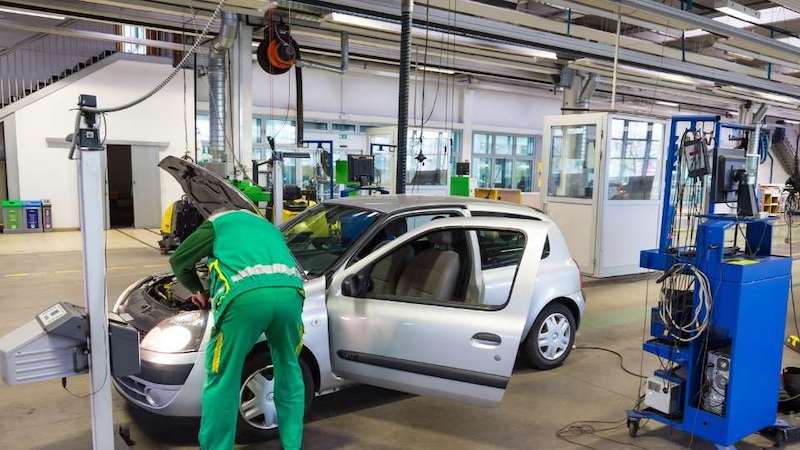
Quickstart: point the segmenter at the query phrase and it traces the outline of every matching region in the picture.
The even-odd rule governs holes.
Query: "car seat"
[[[372,286],[370,294],[394,295],[398,280],[402,271],[409,262],[414,257],[414,251],[412,246],[406,244],[396,249],[391,253],[378,261],[374,266],[371,273]],[[384,236],[384,240],[375,246],[374,251],[389,243],[394,239],[406,233],[407,229],[406,219],[402,218],[393,221],[386,225],[382,232]]]
[[[454,294],[461,267],[460,255],[452,249],[453,235],[451,231],[439,231],[429,235],[428,239],[433,243],[433,247],[422,251],[411,259],[402,272],[397,282],[396,295],[439,301],[451,301]]]

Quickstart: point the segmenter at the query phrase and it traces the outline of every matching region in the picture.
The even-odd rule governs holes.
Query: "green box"
[[[345,160],[336,160],[335,163],[335,183],[338,184],[345,185],[349,183],[348,176],[348,162]]]
[[[452,176],[450,180],[450,195],[454,196],[458,196],[469,197],[470,193],[470,185],[468,176]]]
[[[2,202],[2,207],[3,229],[4,233],[24,232],[24,228],[19,227],[22,219],[22,212],[23,202],[20,200],[7,200]]]

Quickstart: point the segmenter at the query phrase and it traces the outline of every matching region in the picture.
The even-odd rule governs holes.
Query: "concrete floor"
[[[557,449],[588,448],[605,449],[632,448],[624,426],[599,434],[573,437],[574,444],[555,437],[558,430],[573,421],[588,420],[612,421],[623,425],[624,411],[635,403],[639,380],[621,371],[613,354],[576,349],[562,368],[542,373],[518,364],[503,402],[497,408],[485,409],[427,397],[417,397],[364,385],[314,400],[314,410],[306,425],[306,449],[431,449],[454,448],[483,449]],[[84,450],[91,447],[89,408],[87,398],[75,398],[63,390],[58,380],[34,385],[0,387],[0,449]],[[0,335],[28,321],[45,307],[58,300],[82,303],[81,255],[77,251],[6,254],[0,251]],[[638,278],[590,283],[586,288],[588,307],[576,341],[577,345],[610,347],[624,354],[626,367],[635,371],[642,370],[641,342],[647,295],[652,305],[657,291],[651,279]],[[196,448],[197,421],[167,419],[147,414],[130,407],[114,392],[114,423],[129,425],[136,443],[134,450]],[[108,251],[108,288],[110,304],[128,284],[146,275],[167,269],[167,259],[142,243],[119,246]],[[645,425],[634,445],[645,449],[714,448],[680,433],[650,423]],[[87,391],[87,377],[71,379],[68,388],[79,396]],[[738,448],[768,448],[770,441],[754,435]],[[280,449],[277,440],[240,447],[247,449]],[[800,355],[786,351],[785,364],[800,366]],[[642,368],[646,374],[655,369],[656,362],[645,358]]]

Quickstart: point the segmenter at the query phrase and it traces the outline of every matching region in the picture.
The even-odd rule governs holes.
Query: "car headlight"
[[[196,311],[184,312],[164,320],[146,334],[141,343],[141,349],[162,353],[179,353],[197,351],[200,347],[208,316],[207,311]]]

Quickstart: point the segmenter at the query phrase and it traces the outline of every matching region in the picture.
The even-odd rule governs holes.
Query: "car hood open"
[[[251,211],[260,214],[258,209],[244,194],[223,178],[204,168],[190,161],[173,156],[166,156],[158,165],[173,176],[181,186],[184,192],[190,199],[194,205],[206,219],[216,212],[241,209]]]

